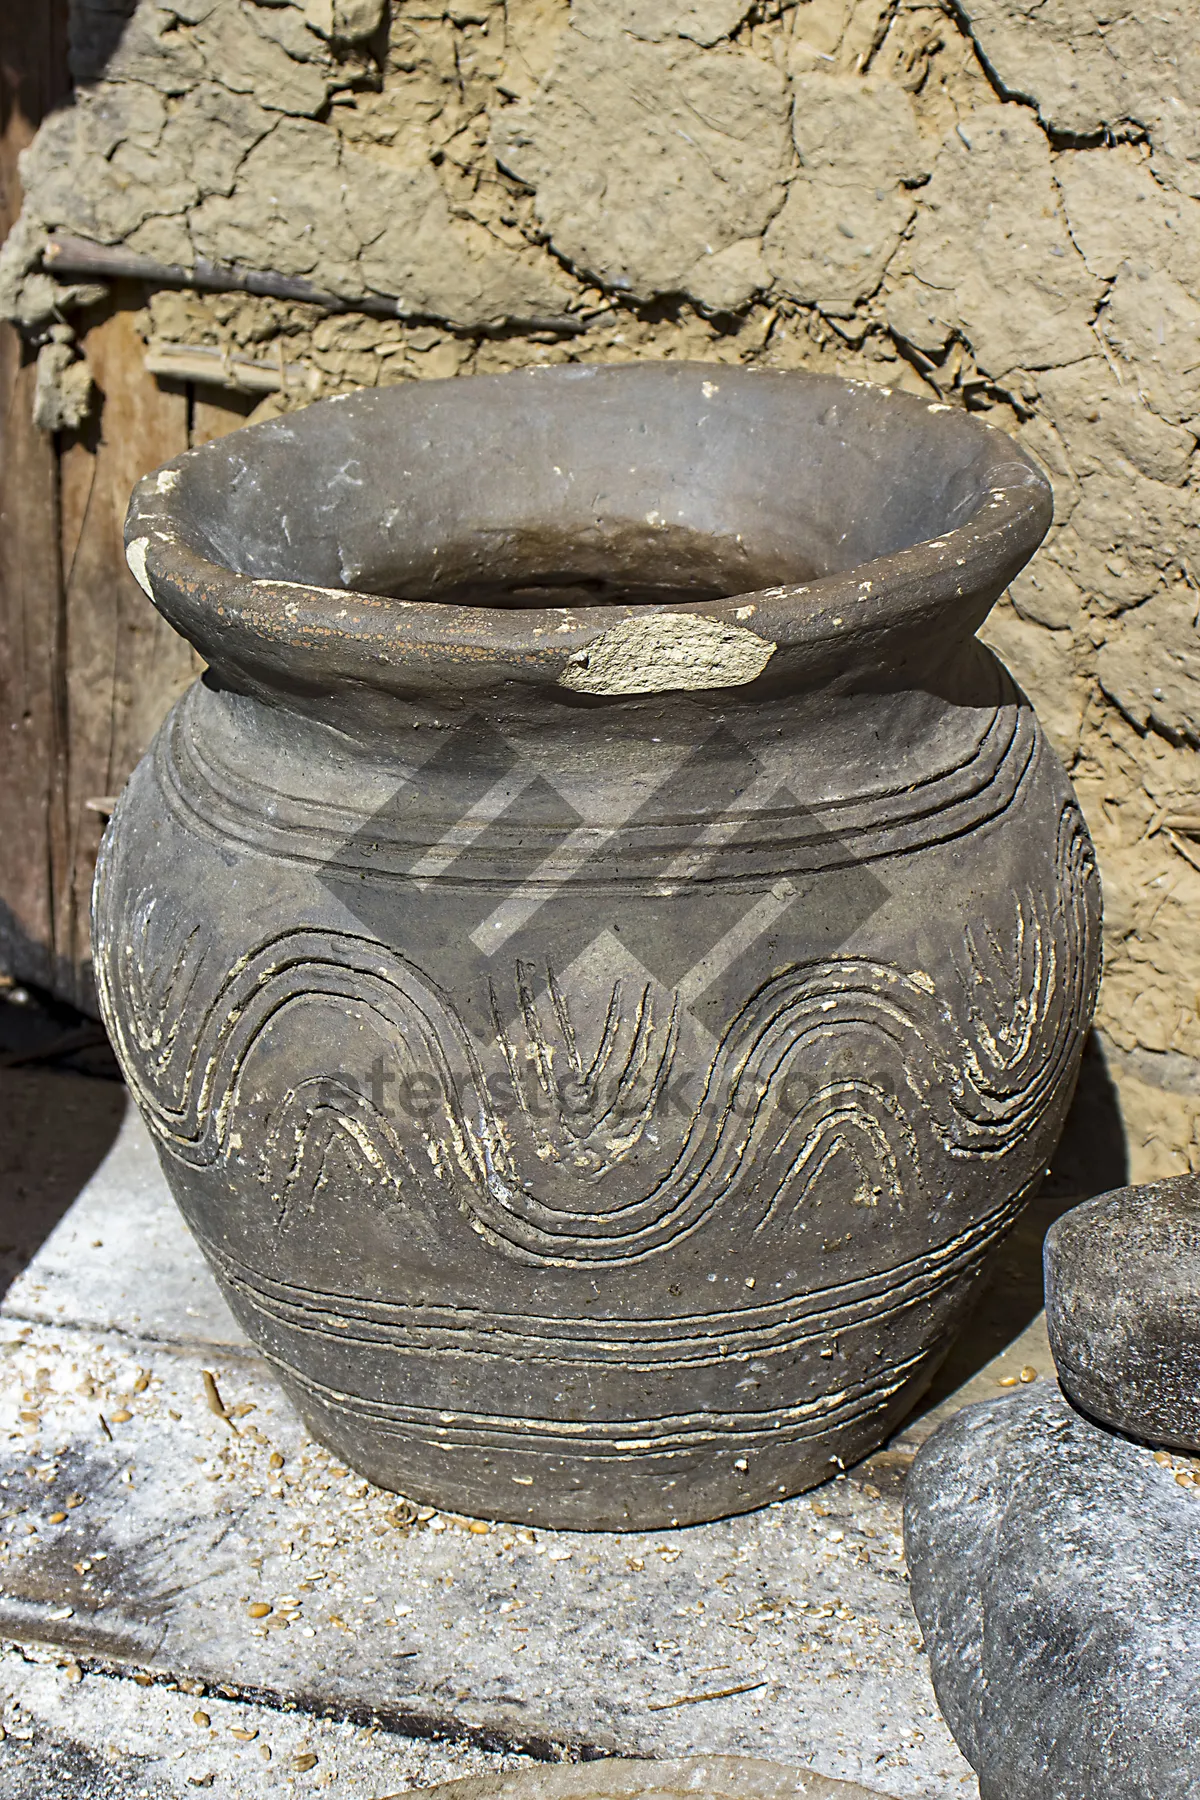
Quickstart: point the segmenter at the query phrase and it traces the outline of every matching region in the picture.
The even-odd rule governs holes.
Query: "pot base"
[[[197,1183],[165,1155],[165,1173],[233,1312],[267,1358],[314,1437],[371,1483],[442,1511],[563,1530],[641,1531],[704,1523],[759,1508],[821,1484],[869,1454],[897,1428],[933,1378],[984,1283],[992,1256],[1020,1211],[1018,1197],[954,1238],[866,1280],[822,1287],[800,1274],[794,1291],[762,1302],[737,1278],[734,1305],[720,1303],[721,1281],[703,1285],[715,1297],[709,1311],[665,1317],[619,1317],[618,1295],[631,1281],[582,1279],[611,1309],[595,1317],[540,1310],[534,1292],[513,1291],[521,1310],[390,1299],[265,1277],[211,1235],[195,1205]]]
[[[382,1433],[342,1407],[314,1404],[311,1393],[285,1370],[275,1372],[312,1434],[359,1476],[422,1505],[464,1516],[563,1531],[642,1532],[704,1524],[758,1509],[819,1486],[867,1456],[903,1419],[937,1370],[933,1360],[919,1379],[906,1384],[886,1417],[874,1410],[836,1437],[837,1453],[826,1431],[810,1441],[751,1447],[733,1438],[723,1450],[647,1446],[635,1453],[618,1438],[604,1452],[582,1447],[557,1453],[453,1439],[456,1425],[446,1424],[441,1441],[431,1434]],[[528,1431],[534,1421],[512,1421],[509,1429]]]

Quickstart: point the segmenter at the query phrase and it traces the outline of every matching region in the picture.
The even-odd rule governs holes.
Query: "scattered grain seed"
[[[264,1762],[270,1762],[272,1758],[272,1752],[270,1746],[262,1743],[259,1747],[259,1754]]]
[[[83,1672],[80,1666],[75,1663],[67,1664],[64,1670],[65,1677],[68,1682],[75,1683],[81,1682],[83,1677]]]
[[[1188,1473],[1184,1471],[1180,1471],[1175,1474],[1175,1480],[1178,1485],[1185,1487],[1191,1487],[1194,1483],[1194,1478]]]
[[[294,1771],[302,1773],[310,1770],[317,1765],[319,1759],[315,1753],[305,1752],[293,1756],[290,1763]]]
[[[1018,1384],[1018,1377],[1010,1375],[998,1378],[998,1385],[1005,1388],[1012,1387]]]
[[[83,1504],[85,1497],[77,1493],[73,1493],[66,1498],[65,1505],[68,1510],[72,1510]]]
[[[130,1422],[133,1415],[124,1407],[113,1412],[111,1416],[111,1422],[119,1424]]]
[[[232,1727],[229,1734],[240,1742],[252,1742],[257,1736],[257,1729],[241,1727]]]
[[[1154,1461],[1161,1466],[1171,1466],[1173,1459],[1169,1453],[1160,1450],[1154,1454]]]
[[[275,1470],[283,1468],[285,1461],[284,1457],[277,1450],[270,1455],[268,1462],[268,1467]]]
[[[140,1672],[133,1675],[134,1683],[140,1686],[147,1687],[153,1684],[153,1677],[148,1673]]]
[[[67,1515],[65,1511],[57,1511],[48,1516],[50,1524],[60,1524],[66,1521]]]
[[[272,1607],[269,1603],[261,1602],[256,1602],[249,1605],[248,1610],[248,1616],[254,1619],[263,1619],[272,1613]]]
[[[1030,1384],[1038,1378],[1038,1370],[1034,1367],[1030,1365],[1026,1365],[1019,1371],[1019,1381],[1023,1384]]]
[[[468,1525],[468,1531],[473,1534],[478,1535],[487,1535],[490,1531],[490,1527],[487,1522],[478,1520],[471,1520]]]
[[[238,1427],[222,1400],[213,1372],[204,1368],[201,1372],[207,1403],[210,1410],[227,1424],[234,1435],[240,1435]]]
[[[193,1715],[193,1723],[202,1728],[208,1728],[211,1724],[211,1719],[209,1714],[202,1710],[197,1710]]]
[[[138,1393],[145,1392],[149,1386],[151,1377],[150,1371],[139,1371],[139,1373],[133,1384],[133,1392]]]

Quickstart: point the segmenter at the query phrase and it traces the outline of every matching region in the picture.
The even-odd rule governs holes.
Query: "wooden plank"
[[[197,385],[193,387],[193,400],[191,413],[190,444],[195,446],[217,439],[244,425],[261,399],[260,394],[244,395],[223,392],[209,385]]]
[[[59,990],[64,972],[57,965],[54,950],[53,907],[56,878],[63,866],[66,837],[63,777],[65,762],[65,722],[62,715],[61,596],[57,547],[56,466],[52,443],[31,425],[34,367],[24,361],[18,334],[6,328],[0,334],[0,628],[0,741],[4,746],[4,779],[0,794],[0,963],[17,977]]]
[[[16,330],[0,322],[0,743],[4,745],[0,808],[0,968],[58,991],[72,985],[73,973],[55,941],[54,912],[65,869],[67,840],[64,780],[66,758],[62,591],[59,557],[58,474],[54,443],[31,423],[35,367]],[[66,0],[41,0],[37,6],[0,6],[0,238],[9,230],[22,204],[16,161],[43,116],[69,96],[66,44]]]
[[[70,749],[67,783],[69,871],[56,912],[55,935],[78,974],[76,1002],[91,1009],[88,914],[92,870],[104,821],[86,802],[118,793],[171,703],[195,677],[201,666],[194,652],[157,613],[126,568],[122,524],[135,481],[188,447],[189,407],[186,389],[157,381],[143,369],[144,345],[135,324],[140,289],[118,284],[114,309],[92,327],[82,342],[101,399],[97,424],[63,445],[62,464],[67,733]]]
[[[88,918],[91,875],[104,819],[86,803],[118,792],[172,700],[196,674],[197,659],[152,608],[125,568],[121,527],[134,481],[188,446],[188,393],[147,375],[133,315],[145,298],[139,283],[121,283],[82,341],[99,394],[98,415],[79,432],[51,436],[32,425],[35,358],[11,327],[0,324],[0,740],[5,750],[0,798],[0,968],[92,1010]],[[48,0],[34,8],[0,7],[0,236],[8,231],[21,208],[16,159],[47,112],[70,99],[66,46],[67,0]]]

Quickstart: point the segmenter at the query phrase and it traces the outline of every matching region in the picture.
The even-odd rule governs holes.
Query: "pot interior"
[[[506,376],[414,383],[325,402],[204,446],[182,458],[170,512],[176,528],[201,555],[241,574],[410,600],[521,608],[696,602],[833,574],[962,526],[986,499],[1005,442],[965,415],[920,400],[826,377],[732,370],[716,365],[648,364],[613,368],[569,365]]]

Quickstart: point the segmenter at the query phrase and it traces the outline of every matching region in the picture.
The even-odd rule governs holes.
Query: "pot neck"
[[[950,697],[976,680],[971,638],[997,599],[1029,557],[1050,521],[1049,486],[1012,445],[1011,459],[996,464],[988,497],[964,527],[855,568],[804,583],[686,604],[504,610],[395,599],[240,574],[212,563],[185,540],[154,477],[136,492],[127,527],[129,563],[156,607],[205,657],[216,685],[345,729],[357,718],[400,725],[413,707],[426,711],[465,706],[491,711],[546,705],[638,715],[702,693],[734,706],[816,694],[873,697],[925,691]]]

